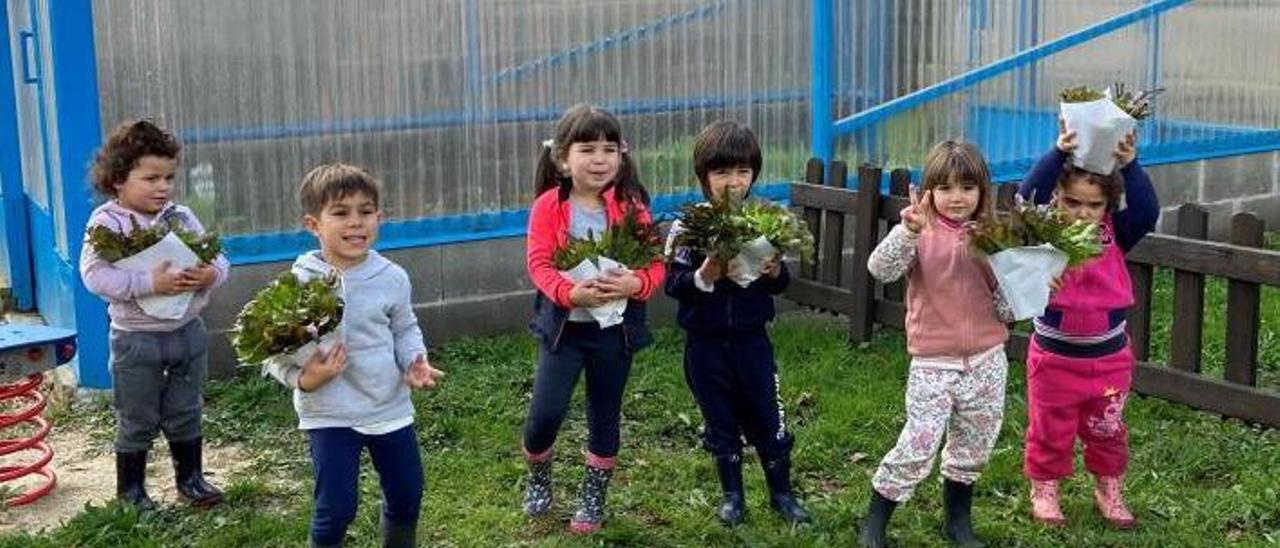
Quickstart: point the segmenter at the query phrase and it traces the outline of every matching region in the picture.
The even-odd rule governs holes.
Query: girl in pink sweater
[[[946,513],[944,533],[952,543],[962,546],[979,546],[970,519],[973,485],[987,462],[1002,424],[1007,362],[1003,347],[1009,333],[1002,318],[1012,317],[996,290],[996,282],[985,261],[970,251],[963,224],[988,215],[992,207],[990,172],[979,150],[970,143],[947,140],[935,146],[926,157],[921,196],[912,190],[911,204],[901,212],[902,223],[894,227],[869,257],[868,268],[875,278],[886,284],[907,275],[906,320],[907,348],[912,357],[906,395],[907,420],[896,445],[882,460],[873,478],[870,506],[859,537],[862,546],[885,546],[887,525],[895,505],[910,498],[918,484],[929,475],[936,454],[942,449],[943,500]]]

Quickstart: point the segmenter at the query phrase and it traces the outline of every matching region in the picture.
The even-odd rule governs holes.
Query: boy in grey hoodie
[[[315,480],[315,508],[310,527],[311,546],[340,546],[357,509],[360,455],[367,446],[383,490],[382,532],[384,546],[414,546],[424,481],[416,434],[413,426],[414,410],[410,398],[410,388],[432,388],[443,374],[428,363],[426,345],[411,303],[411,283],[405,270],[372,250],[381,217],[378,182],[361,168],[340,164],[319,165],[305,176],[299,193],[306,228],[318,237],[321,249],[300,255],[291,269],[302,280],[333,275],[339,276],[345,305],[340,331],[342,342],[331,348],[319,350],[301,364],[272,359],[264,371],[294,390],[293,401],[299,417],[299,427],[308,433]]]

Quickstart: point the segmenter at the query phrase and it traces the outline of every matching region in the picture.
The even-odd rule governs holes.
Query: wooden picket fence
[[[1216,413],[1280,428],[1280,393],[1257,388],[1259,334],[1262,286],[1280,287],[1280,253],[1264,249],[1263,223],[1253,214],[1241,213],[1232,217],[1230,243],[1207,241],[1208,213],[1199,204],[1184,204],[1177,212],[1177,235],[1150,234],[1127,254],[1136,300],[1126,322],[1137,363],[1134,390]],[[890,174],[890,195],[880,194],[881,168],[860,167],[857,190],[844,187],[848,168],[839,161],[826,166],[815,158],[807,165],[806,182],[791,185],[791,206],[800,208],[814,233],[818,248],[817,259],[794,278],[786,296],[799,304],[847,316],[851,342],[867,342],[877,325],[902,329],[905,315],[903,281],[881,287],[870,275],[865,265],[872,250],[899,218],[899,211],[908,204],[909,172],[897,169]],[[1225,371],[1222,379],[1201,373],[1205,283],[1207,275],[1227,279]],[[1168,364],[1150,361],[1153,269],[1166,267],[1174,271],[1173,308]],[[1028,335],[1013,333],[1006,349],[1011,359],[1025,359]],[[998,204],[1005,207],[1013,201],[1014,185],[999,185]]]

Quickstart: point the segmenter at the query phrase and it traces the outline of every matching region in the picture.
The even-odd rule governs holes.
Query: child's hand
[[[317,349],[303,366],[303,372],[298,378],[298,388],[306,392],[314,391],[345,371],[347,352],[344,344],[338,344],[327,353],[322,349]]]
[[[588,280],[576,283],[573,287],[570,294],[570,300],[576,307],[583,308],[594,308],[603,304],[608,301],[602,297],[601,293],[597,286],[597,280]]]
[[[410,366],[403,377],[405,381],[412,389],[434,388],[439,380],[446,374],[443,371],[433,368],[429,363],[425,354],[420,354]]]
[[[1117,168],[1123,168],[1132,162],[1137,157],[1136,140],[1136,131],[1131,131],[1118,145],[1114,154],[1117,160]]]
[[[705,284],[712,285],[717,281],[724,277],[724,265],[719,259],[713,256],[707,256],[700,267],[695,273]]]
[[[210,264],[204,262],[199,265],[185,269],[182,273],[185,285],[192,291],[206,288],[212,286],[215,282],[217,278],[217,270]]]
[[[781,273],[781,259],[780,255],[775,255],[774,257],[763,262],[761,266],[761,274],[770,278],[777,279]]]
[[[930,221],[931,215],[933,209],[931,189],[925,192],[922,198],[913,186],[910,190],[910,205],[900,211],[900,216],[903,224],[908,230],[914,234],[919,234]]]
[[[171,261],[163,261],[155,266],[152,270],[152,283],[154,292],[159,295],[173,295],[187,291],[189,285],[183,271],[170,271]]]
[[[1051,290],[1051,294],[1055,293],[1061,289],[1063,284],[1063,275],[1061,274],[1056,276],[1051,280],[1049,285]]]
[[[738,279],[742,268],[743,263],[740,261],[730,261],[725,268],[724,276],[731,279]]]
[[[1067,130],[1065,126],[1065,120],[1059,116],[1059,135],[1055,145],[1058,150],[1064,153],[1071,153],[1077,148],[1078,144],[1076,132],[1073,130]]]
[[[640,292],[643,285],[639,278],[632,272],[628,270],[613,270],[604,277],[597,280],[597,287],[602,297],[606,302],[621,299],[629,298]]]

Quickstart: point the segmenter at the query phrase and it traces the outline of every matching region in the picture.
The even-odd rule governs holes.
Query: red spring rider
[[[40,415],[47,405],[47,398],[38,390],[43,382],[43,373],[71,360],[76,352],[76,333],[70,330],[36,325],[0,325],[0,488],[12,494],[2,502],[11,507],[28,504],[51,492],[56,483],[56,476],[48,466],[54,455],[46,440],[52,425]]]

